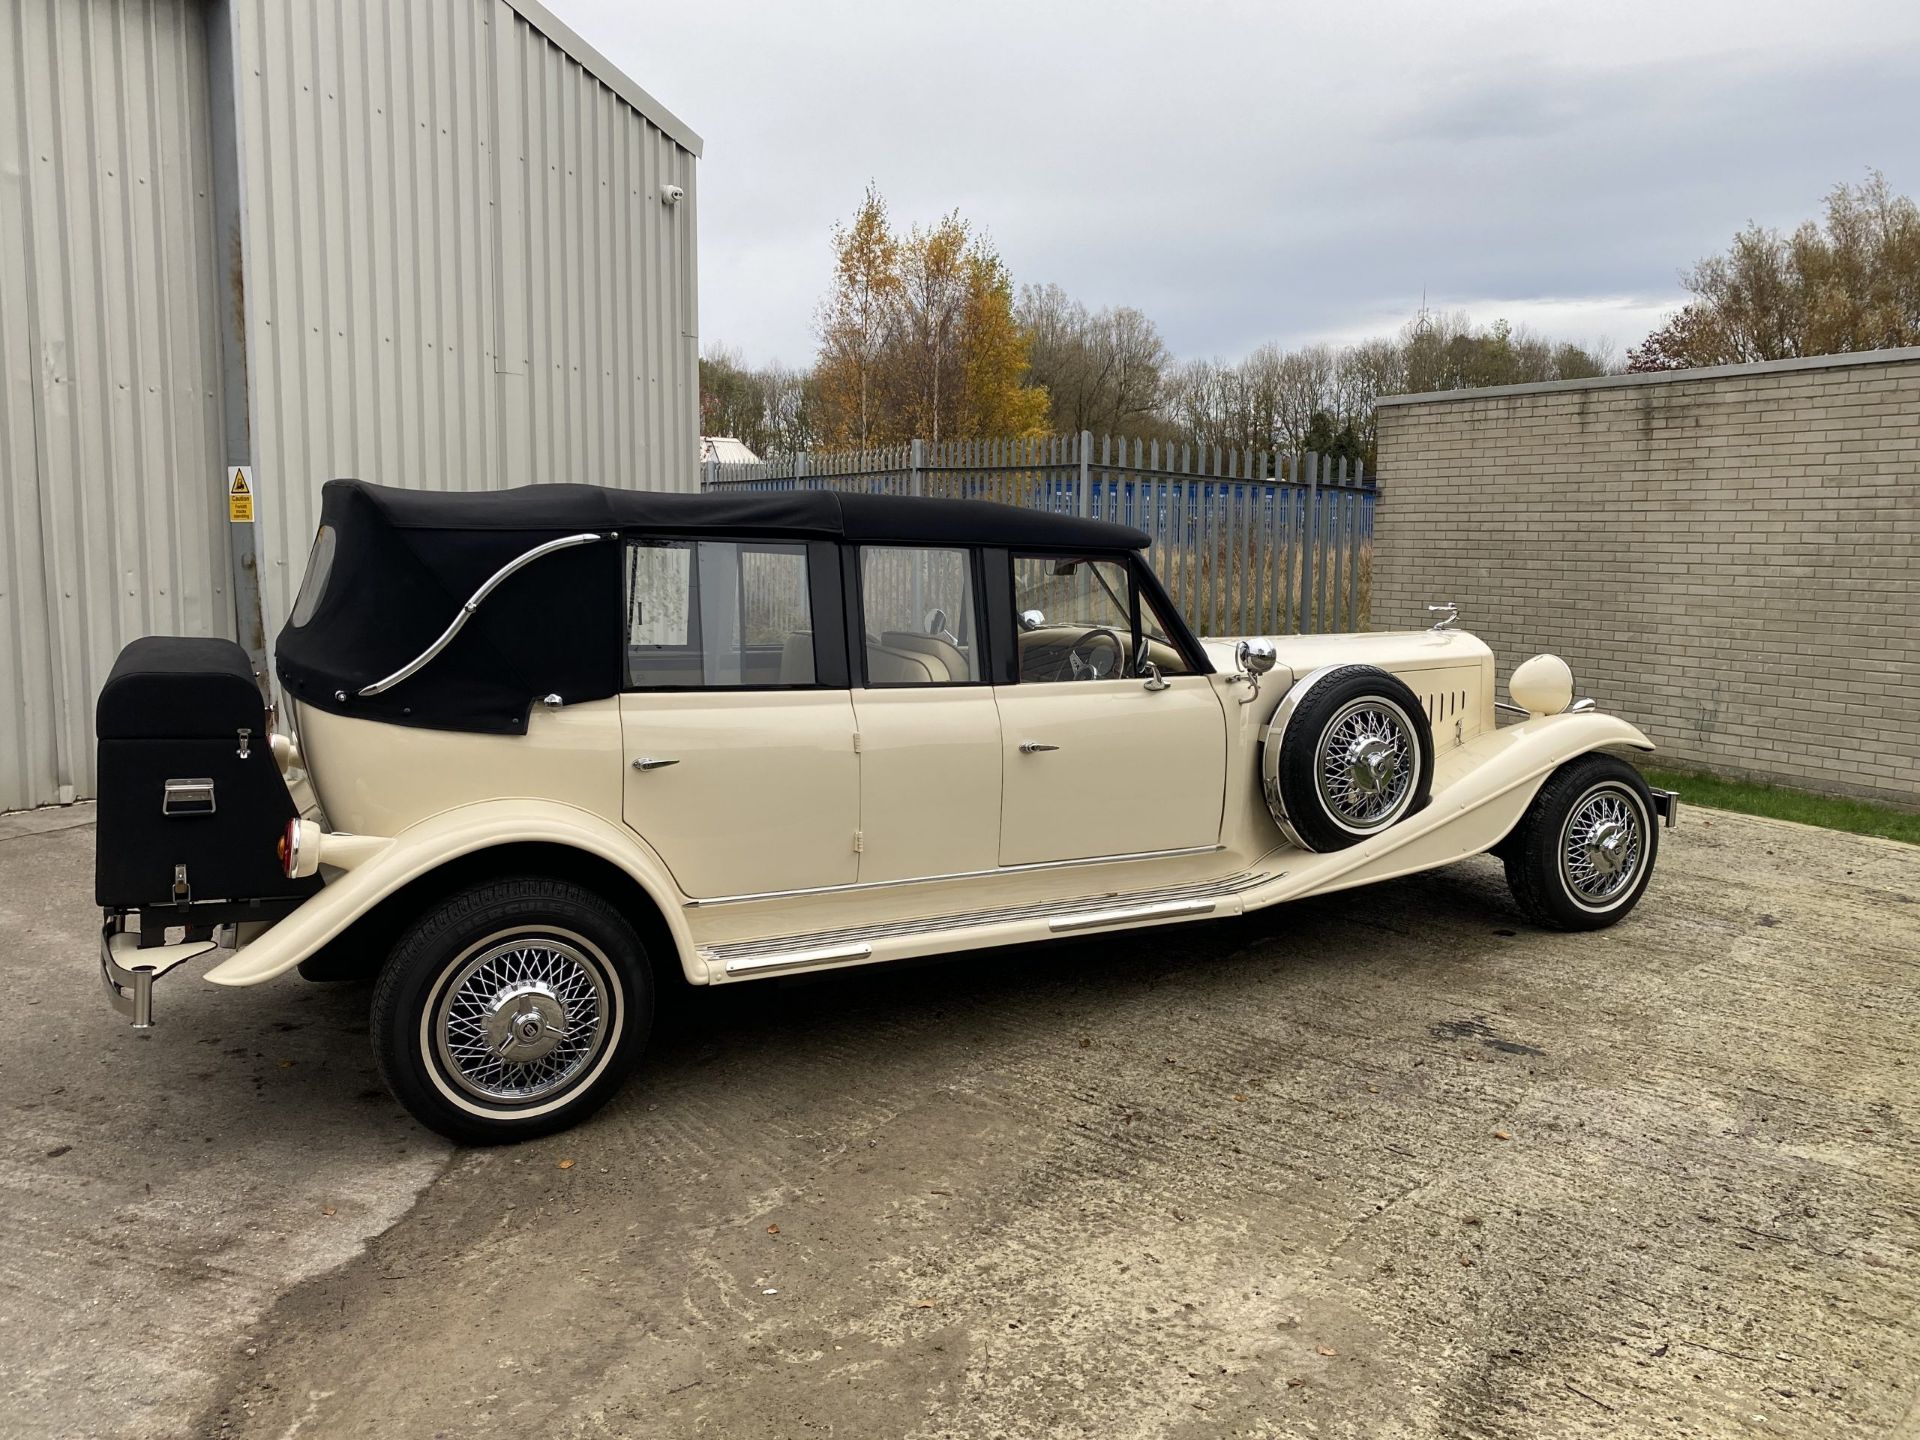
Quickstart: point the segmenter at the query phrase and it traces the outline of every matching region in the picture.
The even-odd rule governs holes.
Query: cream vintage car
[[[1533,920],[1576,931],[1619,921],[1643,895],[1676,803],[1611,751],[1653,748],[1634,726],[1574,700],[1568,667],[1547,655],[1521,665],[1510,686],[1520,722],[1498,725],[1490,649],[1460,630],[1196,640],[1144,559],[1147,535],[1114,523],[983,503],[821,492],[663,495],[554,484],[492,493],[420,493],[343,480],[329,484],[302,591],[277,642],[277,719],[236,644],[154,636],[127,646],[100,695],[97,897],[105,912],[102,973],[114,1005],[149,1026],[155,979],[215,952],[210,982],[249,987],[286,975],[372,978],[371,1034],[393,1093],[427,1126],[469,1143],[528,1137],[575,1123],[605,1100],[640,1056],[660,985],[704,985],[1235,915],[1495,852]]]

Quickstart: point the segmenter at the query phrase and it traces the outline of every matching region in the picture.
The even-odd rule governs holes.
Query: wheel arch
[[[459,890],[494,879],[523,875],[574,882],[610,901],[638,932],[659,986],[671,979],[689,980],[677,943],[659,902],[633,875],[601,855],[553,840],[508,841],[465,853],[391,891],[298,964],[304,976],[321,980],[371,979],[416,916]]]
[[[477,881],[505,874],[534,873],[572,880],[607,896],[635,925],[659,973],[671,955],[686,982],[703,985],[709,979],[681,916],[681,899],[663,866],[635,836],[601,817],[560,805],[541,802],[502,801],[446,812],[401,833],[375,857],[330,881],[318,894],[207,973],[208,981],[229,985],[259,984],[311,959],[323,978],[364,974],[369,951],[374,969],[410,918],[438,898]]]

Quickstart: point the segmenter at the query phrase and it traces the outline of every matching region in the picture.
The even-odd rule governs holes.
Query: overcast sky
[[[1091,305],[1132,304],[1153,317],[1176,354],[1237,357],[1264,341],[1340,340],[1393,330],[1421,304],[1521,322],[1555,337],[1635,344],[1680,297],[1677,271],[1723,245],[1746,220],[1785,226],[1816,213],[1827,188],[1880,167],[1897,190],[1920,194],[1920,3],[1867,0],[1464,1],[1301,5],[1093,0],[842,0],[822,4],[735,0],[548,0],[563,18],[704,137],[699,223],[702,346],[729,345],[753,362],[811,360],[814,313],[828,281],[830,226],[851,213],[871,178],[904,225],[954,209],[989,231],[1018,283],[1056,282]]]

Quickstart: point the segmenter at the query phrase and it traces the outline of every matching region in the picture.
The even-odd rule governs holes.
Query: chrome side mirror
[[[1272,642],[1263,638],[1239,641],[1235,653],[1239,671],[1230,679],[1245,682],[1250,686],[1249,694],[1241,700],[1242,704],[1250,703],[1259,696],[1261,678],[1275,667],[1278,653]]]
[[[1029,609],[1021,612],[1018,618],[1018,622],[1021,629],[1029,632],[1037,630],[1046,624],[1046,618],[1045,613],[1037,609]]]
[[[1163,677],[1157,665],[1149,660],[1143,668],[1144,678],[1143,688],[1150,692],[1159,692],[1170,688],[1170,682]]]

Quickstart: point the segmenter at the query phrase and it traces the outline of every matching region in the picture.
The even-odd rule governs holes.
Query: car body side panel
[[[616,821],[554,801],[521,798],[486,801],[447,810],[401,832],[378,854],[335,877],[317,894],[209,971],[206,978],[215,983],[238,986],[262,983],[293,968],[387,896],[453,860],[498,846],[528,842],[553,844],[587,853],[609,862],[630,876],[654,902],[671,934],[684,971],[692,983],[704,983],[708,977],[687,930],[681,899],[662,860]]]
[[[861,853],[858,868],[859,882],[869,883],[990,870],[996,866],[1000,840],[1002,765],[1000,720],[992,689],[986,685],[929,686],[859,689],[852,700],[859,731]]]
[[[483,797],[524,797],[549,800],[619,822],[624,771],[620,709],[618,698],[552,708],[535,706],[524,735],[479,733],[408,727],[343,716],[294,702],[300,752],[329,828],[369,835],[396,835],[427,818]]]
[[[994,689],[1002,729],[1003,771],[999,859],[1003,865],[1057,862],[1087,857],[1211,846],[1219,842],[1224,778],[1228,771],[1223,714],[1214,676],[1171,676],[1157,693],[1138,678],[1003,686]]]

